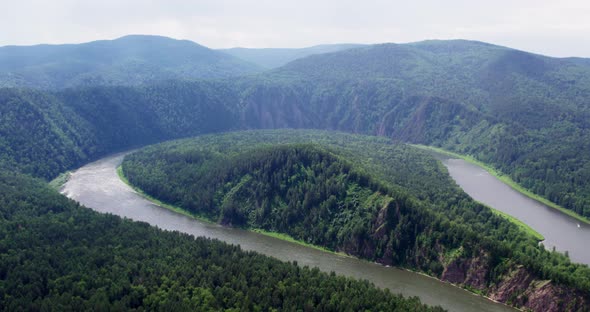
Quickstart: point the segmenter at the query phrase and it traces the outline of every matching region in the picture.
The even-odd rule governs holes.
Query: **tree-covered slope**
[[[79,116],[54,96],[43,92],[9,89],[0,89],[0,168],[28,173],[40,177],[50,178],[65,170],[74,166],[96,154],[98,142],[96,132],[92,130],[90,123]]]
[[[19,89],[0,89],[0,168],[14,170],[51,180],[61,172],[74,168],[99,156],[116,151],[169,139],[239,128],[239,114],[235,108],[235,93],[224,84],[204,82],[198,83],[173,81],[154,86],[136,87],[93,87],[55,92],[47,92]]]
[[[339,311],[442,311],[442,309],[425,307],[415,298],[406,298],[378,289],[370,283],[322,273],[317,269],[302,268],[213,240],[160,230],[143,223],[134,222],[111,215],[102,215],[80,206],[51,189],[44,183],[19,174],[0,172],[0,290],[0,310],[5,311],[42,310],[60,310],[83,311],[89,310],[214,311],[225,310],[266,311],[275,309],[291,311],[306,310]]]
[[[442,165],[427,154],[405,145],[393,144],[383,139],[326,132],[285,130],[281,131],[253,131],[212,135],[161,144],[146,148],[126,157],[123,163],[123,173],[131,183],[155,198],[178,206],[190,212],[222,223],[284,233],[297,239],[385,264],[412,268],[483,293],[503,302],[540,311],[549,308],[538,304],[546,300],[557,302],[550,309],[582,309],[589,298],[590,271],[587,266],[573,264],[563,255],[547,251],[533,238],[508,221],[496,215],[488,208],[473,201],[455,185]],[[527,302],[528,297],[545,298]]]
[[[113,40],[105,40],[79,44],[23,46],[10,46],[0,47],[0,87],[25,87],[49,89],[80,86],[113,85],[138,85],[174,79],[188,80],[214,78],[222,78],[259,72],[260,68],[252,64],[226,54],[215,51],[187,40],[176,40],[164,37],[132,35]]]
[[[364,46],[360,44],[327,44],[301,48],[235,48],[223,49],[217,50],[265,68],[277,68],[297,59],[303,58],[311,55],[335,52],[339,51]]]

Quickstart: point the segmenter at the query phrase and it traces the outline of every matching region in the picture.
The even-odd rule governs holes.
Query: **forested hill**
[[[364,46],[360,44],[327,44],[323,45],[318,45],[305,48],[237,48],[223,49],[217,50],[258,65],[265,68],[277,68],[297,59],[317,54],[329,53]]]
[[[590,96],[590,63],[574,58],[567,59],[552,58],[479,42],[454,40],[450,41],[428,41],[409,44],[380,44],[328,54],[316,55],[297,60],[269,74],[272,78],[284,78],[288,80],[313,80],[313,85],[322,82],[321,88],[331,87],[334,83],[355,82],[359,84],[371,82],[386,82],[390,91],[402,98],[417,96],[437,97],[471,107],[504,121],[515,121],[528,128],[536,129],[564,119],[579,123],[587,121],[590,104],[587,100]],[[583,110],[586,114],[578,115]]]
[[[239,115],[235,108],[235,93],[224,84],[203,82],[195,83],[176,81],[149,87],[94,87],[53,93],[29,90],[0,89],[0,164],[0,168],[22,172],[50,180],[64,170],[72,169],[101,155],[124,149],[174,138],[239,128]]]
[[[494,214],[490,209],[472,200],[456,186],[442,165],[425,152],[403,144],[392,144],[386,139],[331,132],[300,130],[269,130],[263,131],[232,132],[158,144],[126,156],[121,169],[130,182],[151,196],[197,215],[224,224],[283,233],[303,241],[384,264],[406,267],[452,282],[512,305],[539,311],[583,310],[589,298],[590,272],[587,266],[572,264],[564,255],[546,250],[532,237],[507,220]],[[554,302],[549,307],[539,302]]]
[[[222,78],[259,72],[260,68],[253,64],[186,40],[175,40],[170,38],[155,36],[134,35],[112,40],[103,40],[80,44],[21,46],[10,46],[0,47],[0,87],[25,87],[51,89],[80,86],[113,85],[137,85],[173,79],[195,79]]]

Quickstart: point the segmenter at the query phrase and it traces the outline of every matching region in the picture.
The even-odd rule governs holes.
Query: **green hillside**
[[[160,144],[143,149],[126,157],[122,166],[123,173],[130,183],[152,197],[185,210],[189,213],[224,224],[286,234],[297,240],[385,264],[406,267],[458,284],[515,306],[533,308],[535,303],[526,303],[526,296],[536,296],[536,284],[541,281],[552,283],[559,294],[574,293],[569,300],[573,307],[584,305],[589,295],[590,271],[587,266],[572,264],[566,257],[539,246],[537,240],[504,218],[497,216],[488,208],[473,201],[457,187],[441,164],[424,152],[405,145],[392,145],[388,140],[329,132],[282,130],[240,132],[206,136]],[[531,280],[499,294],[497,285],[516,283],[513,278],[524,267]]]
[[[47,92],[19,89],[0,89],[0,135],[0,168],[15,170],[50,180],[65,170],[72,169],[99,156],[116,151],[169,139],[231,129],[239,126],[238,115],[234,107],[227,107],[228,103],[233,103],[234,96],[225,85],[205,82],[195,83],[175,81],[148,87],[96,87],[55,92]]]

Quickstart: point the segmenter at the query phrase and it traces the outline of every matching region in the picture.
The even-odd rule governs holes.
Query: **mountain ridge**
[[[250,74],[261,72],[257,66],[240,60],[236,58],[213,50],[188,40],[178,40],[160,36],[131,35],[111,40],[101,40],[80,44],[21,46],[0,47],[0,86],[9,87],[27,87],[47,89],[59,89],[70,87],[100,85],[139,85],[174,79],[194,80],[199,79],[216,79]]]

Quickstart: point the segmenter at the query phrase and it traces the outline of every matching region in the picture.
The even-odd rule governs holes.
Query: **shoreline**
[[[254,228],[243,228],[246,230],[285,241],[321,251],[370,263],[373,263],[385,267],[391,267],[381,263],[371,261],[343,253],[330,250],[324,247],[307,243],[296,239],[284,233],[272,232]],[[131,184],[124,175],[122,169],[122,163],[116,169],[118,177],[127,185],[140,195],[154,204],[191,218],[211,224],[218,224],[208,219],[201,216],[194,215],[179,207],[164,203],[150,196]],[[513,309],[516,311],[524,311],[521,309],[493,299],[485,295],[473,291],[465,287],[443,280],[420,271],[416,271],[409,268],[397,266],[390,266],[393,268],[421,275],[452,286],[460,289],[472,295],[481,297],[495,303],[500,304]]]
[[[578,214],[577,213],[550,201],[547,199],[531,192],[511,179],[508,175],[501,172],[489,165],[478,160],[471,156],[460,154],[436,147],[417,144],[409,144],[412,146],[424,150],[432,151],[461,159],[475,165],[480,167],[499,180],[521,194],[542,204],[559,211],[579,221],[590,224],[590,219]]]
[[[48,183],[50,187],[58,191],[60,191],[63,186],[67,183],[70,178],[72,174],[72,171],[66,171],[61,173],[57,176],[57,177],[50,181]]]
[[[117,175],[121,181],[127,185],[134,190],[137,194],[151,202],[156,205],[194,219],[210,224],[216,224],[216,223],[205,217],[194,214],[192,214],[185,210],[181,208],[161,201],[147,194],[137,187],[131,184],[128,180],[123,173],[122,169],[122,165],[118,165],[116,169]]]
[[[151,202],[161,207],[194,219],[210,224],[219,224],[206,217],[191,213],[180,207],[165,203],[147,194],[137,187],[131,184],[122,172],[122,165],[117,166],[117,174],[121,181],[133,189],[137,194]],[[321,246],[311,244],[294,238],[286,234],[277,232],[267,231],[263,229],[253,228],[242,228],[246,230],[292,243],[341,256],[348,257],[353,257],[344,253],[331,250]]]

